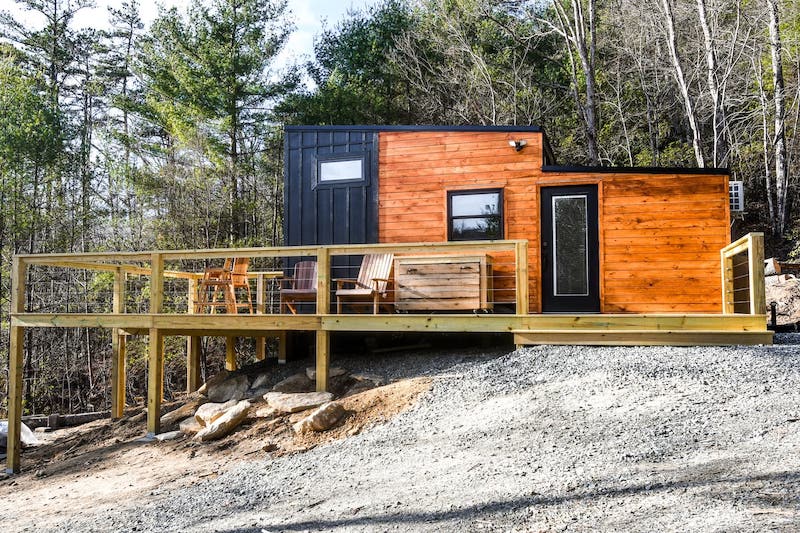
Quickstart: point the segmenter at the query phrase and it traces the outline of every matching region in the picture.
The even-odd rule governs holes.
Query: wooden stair
[[[772,344],[773,332],[765,330],[750,331],[738,330],[727,331],[711,330],[670,330],[644,329],[640,330],[624,329],[532,329],[528,330],[513,330],[515,345],[558,344],[563,345],[639,345],[680,346],[747,345]]]

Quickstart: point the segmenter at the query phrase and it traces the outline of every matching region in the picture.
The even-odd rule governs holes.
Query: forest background
[[[315,39],[313,60],[278,68],[276,58],[294,28],[286,0],[193,0],[185,10],[163,10],[147,29],[133,0],[108,11],[107,30],[74,28],[73,20],[92,0],[17,0],[46,23],[34,28],[8,13],[0,14],[0,329],[0,394],[6,397],[11,258],[12,254],[280,245],[282,240],[282,127],[286,124],[345,124],[542,125],[560,163],[618,166],[728,167],[745,186],[746,207],[740,227],[767,233],[769,255],[800,258],[797,175],[800,170],[800,1],[784,0],[385,0],[325,28]],[[25,412],[71,412],[109,408],[110,343],[108,331],[51,329],[27,335],[25,355]],[[110,311],[96,306],[112,285],[109,277],[78,271],[44,279],[31,271],[28,307],[71,306],[73,311]],[[145,344],[133,342],[128,347],[128,398],[141,394],[146,376]],[[184,346],[169,343],[165,370],[166,396],[185,387]],[[223,358],[213,356],[222,347],[210,341],[204,345],[203,373],[213,373]]]

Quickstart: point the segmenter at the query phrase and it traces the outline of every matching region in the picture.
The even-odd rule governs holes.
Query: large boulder
[[[314,431],[318,432],[325,431],[335,426],[345,414],[345,409],[339,402],[328,402],[315,409],[312,413],[295,424],[293,428],[295,432],[300,434]]]
[[[290,376],[274,385],[271,391],[283,393],[300,393],[311,392],[315,390],[315,382],[310,379],[303,373],[299,373],[294,375]]]
[[[180,432],[186,435],[193,435],[197,433],[204,428],[200,425],[195,417],[192,416],[180,422],[179,427]]]
[[[231,400],[224,403],[206,403],[200,406],[195,413],[194,416],[200,426],[205,427],[209,425],[223,414],[228,409],[236,405],[237,401],[235,400]]]
[[[201,405],[205,404],[208,400],[204,396],[188,401],[188,402],[176,409],[162,416],[160,422],[161,428],[167,428],[172,426],[184,419],[193,415]]]
[[[223,382],[229,378],[230,372],[225,369],[221,369],[217,374],[213,376],[200,387],[197,392],[202,395],[207,396],[208,389],[217,385]]]
[[[243,400],[227,410],[210,424],[202,429],[194,436],[194,440],[205,442],[222,438],[230,433],[246,419],[251,405],[249,401]]]
[[[246,397],[249,386],[249,381],[246,375],[242,374],[234,374],[223,381],[209,385],[206,390],[206,394],[210,401],[218,403],[234,400],[239,401]]]
[[[333,378],[345,375],[348,372],[344,369],[339,367],[329,367],[328,374],[329,378]],[[312,367],[306,367],[306,375],[309,380],[316,381],[316,368]]]
[[[271,392],[264,395],[264,398],[267,402],[269,406],[280,412],[287,413],[298,412],[317,407],[332,400],[333,394],[325,392],[291,393]]]

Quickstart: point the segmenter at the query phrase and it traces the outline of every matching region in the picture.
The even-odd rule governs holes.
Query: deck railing
[[[56,315],[85,314],[194,314],[198,287],[203,277],[203,267],[228,258],[249,258],[253,267],[247,276],[252,280],[255,314],[288,314],[287,308],[280,306],[281,279],[291,275],[291,266],[300,259],[316,261],[318,274],[316,300],[303,308],[303,314],[324,315],[337,311],[334,302],[337,278],[356,278],[363,255],[389,253],[398,259],[410,256],[448,257],[469,255],[494,257],[494,272],[481,272],[482,287],[489,293],[487,307],[519,315],[528,313],[528,265],[527,240],[438,243],[380,244],[166,251],[18,255],[14,260],[15,313],[32,313]],[[58,281],[61,271],[82,271],[89,274],[79,287],[73,278]],[[382,301],[391,309],[398,289],[391,283]],[[198,312],[218,313],[220,308],[203,307]],[[32,276],[32,269],[39,269],[38,275]]]
[[[760,315],[766,313],[764,264],[764,233],[750,233],[721,249],[722,303],[724,314],[747,314]]]

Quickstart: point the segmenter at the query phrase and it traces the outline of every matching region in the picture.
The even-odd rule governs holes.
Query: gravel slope
[[[770,347],[701,348],[532,347],[493,358],[472,354],[387,357],[380,360],[336,361],[354,369],[382,373],[390,377],[429,372],[436,377],[433,391],[412,410],[364,434],[295,456],[244,464],[216,479],[179,492],[150,495],[103,516],[87,515],[61,526],[67,530],[120,531],[372,531],[376,530],[453,531],[751,531],[800,530],[800,345],[784,344]]]

